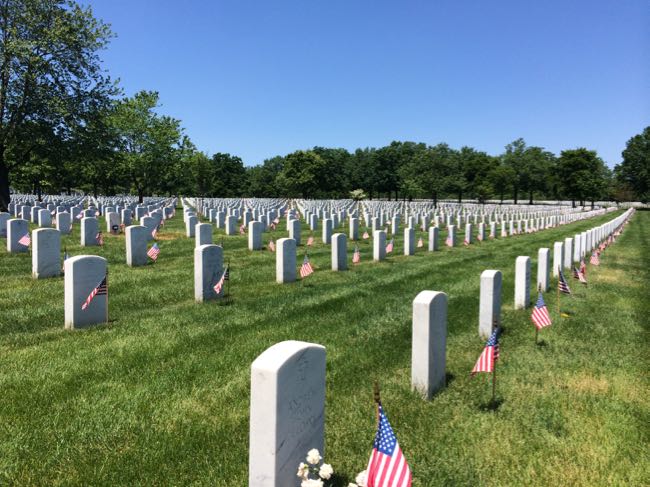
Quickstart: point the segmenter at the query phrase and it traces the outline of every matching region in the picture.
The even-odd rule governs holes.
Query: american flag
[[[364,231],[362,238],[365,239],[369,239],[369,236],[368,231]]]
[[[567,282],[563,274],[561,269],[558,269],[559,273],[558,287],[560,292],[567,294],[571,294],[571,292]]]
[[[75,218],[80,220],[81,219],[83,218],[83,212],[81,212],[77,214]]]
[[[96,211],[95,214],[95,216],[100,216],[100,212],[98,211]]]
[[[222,289],[225,282],[225,281],[229,279],[229,273],[228,266],[226,266],[226,267],[217,283],[213,288],[216,294],[218,295],[220,294]]]
[[[379,415],[378,427],[373,445],[373,449],[368,463],[366,487],[410,487],[412,478],[409,466],[400,448],[399,444],[381,404],[378,405]]]
[[[97,233],[96,238],[96,242],[97,240],[98,245],[102,246],[104,245],[104,241],[102,232],[101,231]]]
[[[466,246],[469,246],[470,245],[469,241],[467,237],[465,237],[464,240],[463,244]]]
[[[580,271],[586,278],[586,275],[587,271],[585,262],[583,257],[580,263]]]
[[[276,217],[273,221],[273,223],[277,225],[278,224],[280,223],[279,217]]]
[[[499,345],[498,340],[500,332],[500,328],[496,327],[493,331],[475,365],[471,373],[472,375],[481,372],[493,372],[494,364],[499,357]]]
[[[600,265],[599,254],[598,252],[593,252],[590,259],[590,263],[593,265],[599,266]]]
[[[156,239],[157,234],[158,230],[158,228],[154,228],[151,233],[152,237],[152,238]]]
[[[447,246],[452,247],[453,245],[452,239],[450,235],[448,235],[445,242]]]
[[[540,292],[536,303],[533,309],[531,319],[534,324],[538,330],[543,328],[552,324],[550,316],[548,310],[546,306],[541,292]]]
[[[276,229],[276,225],[278,225],[274,222],[273,221],[270,225],[271,229],[275,231]]]
[[[31,239],[29,233],[27,233],[22,237],[18,240],[18,242],[19,244],[27,247],[31,244]]]
[[[393,251],[394,245],[394,239],[391,239],[389,243],[386,246],[386,250],[385,248],[386,253],[390,253]]]
[[[245,233],[245,225],[242,224],[239,228],[239,231],[240,235],[244,235]]]
[[[418,240],[417,245],[418,248],[422,248],[424,245],[422,237],[421,236]]]
[[[300,271],[301,278],[304,278],[308,276],[314,272],[314,270],[310,263],[308,258],[307,255],[305,255]]]
[[[314,242],[314,238],[313,236],[309,236],[307,240],[306,246],[312,246]]]
[[[96,295],[107,295],[107,276],[105,275],[98,285],[93,289],[84,302],[81,307],[82,310],[86,310]]]
[[[154,243],[150,249],[147,252],[148,257],[152,259],[154,261],[156,261],[160,252],[160,250],[157,244],[158,243]]]
[[[353,264],[359,264],[361,259],[360,252],[358,246],[355,246],[355,250],[354,251],[352,260]]]
[[[275,252],[275,244],[273,239],[272,237],[268,245],[268,249],[272,252]]]

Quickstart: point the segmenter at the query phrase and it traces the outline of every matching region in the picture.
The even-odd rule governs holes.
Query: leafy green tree
[[[239,197],[245,194],[248,187],[248,176],[242,160],[238,157],[223,153],[217,153],[212,156],[212,161],[214,173],[212,187],[212,195],[219,197]]]
[[[562,151],[557,164],[557,171],[563,194],[571,200],[574,208],[578,200],[583,207],[587,199],[592,200],[592,207],[594,201],[603,195],[606,185],[608,174],[608,170],[603,161],[597,155],[596,151],[590,151],[584,148]]]
[[[327,170],[327,164],[321,156],[312,151],[297,151],[286,156],[283,168],[276,178],[276,183],[285,196],[292,197],[319,198],[323,195],[319,184],[325,177]]]
[[[248,190],[247,194],[253,197],[278,197],[282,195],[276,184],[276,180],[284,166],[285,159],[281,156],[277,156],[266,160],[261,165],[247,168],[248,174]]]
[[[646,127],[641,134],[636,135],[629,139],[622,154],[623,160],[616,170],[617,180],[621,183],[622,188],[631,189],[634,194],[634,198],[644,202],[650,201],[650,127]]]
[[[86,116],[116,92],[115,86],[102,70],[97,52],[105,47],[111,35],[109,27],[93,17],[91,9],[67,0],[12,0],[0,2],[0,211],[6,211],[10,198],[10,176],[23,165],[41,163],[42,157],[32,157],[41,142],[50,142],[54,138],[64,141],[68,139],[72,128],[84,123]],[[47,137],[33,137],[35,132],[48,133]]]
[[[514,179],[516,175],[514,170],[509,166],[501,163],[492,167],[487,176],[487,178],[493,190],[494,194],[499,195],[501,203],[503,203],[504,197],[509,188],[513,187]]]
[[[118,102],[111,116],[112,125],[118,137],[118,146],[120,150],[118,158],[128,176],[131,186],[142,202],[144,195],[151,195],[155,191],[164,190],[163,179],[165,174],[172,170],[178,157],[182,134],[179,121],[171,117],[158,115],[155,110],[158,106],[159,96],[157,92],[142,91],[129,98],[124,98]]]

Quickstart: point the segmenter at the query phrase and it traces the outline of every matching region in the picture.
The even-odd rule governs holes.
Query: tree
[[[163,179],[165,174],[172,170],[179,153],[182,132],[179,121],[168,116],[160,116],[154,111],[158,106],[159,96],[157,92],[142,91],[129,98],[125,98],[117,103],[111,118],[113,127],[118,137],[119,159],[131,183],[132,187],[142,203],[144,195],[151,195],[154,190],[164,190]]]
[[[247,178],[249,187],[247,193],[253,197],[273,197],[282,196],[276,184],[276,179],[284,167],[284,158],[279,156],[264,160],[262,165],[247,168],[248,175]]]
[[[507,145],[505,153],[501,156],[503,164],[512,171],[512,177],[513,199],[516,205],[518,201],[519,193],[523,180],[526,178],[525,171],[525,160],[524,162],[526,147],[525,141],[521,138],[520,138]]]
[[[283,168],[276,178],[276,183],[285,196],[290,197],[318,198],[322,197],[322,193],[320,182],[325,179],[327,170],[327,164],[324,159],[313,151],[297,151],[286,156]]]
[[[572,150],[566,150],[562,151],[557,165],[557,171],[563,194],[571,200],[574,208],[577,200],[584,206],[585,200],[590,199],[592,203],[602,195],[605,189],[608,175],[608,170],[603,161],[597,155],[596,151],[590,151],[585,148],[580,148]]]
[[[93,17],[90,7],[82,7],[69,0],[3,0],[0,4],[0,210],[6,212],[10,199],[10,176],[22,166],[37,163],[43,159],[32,157],[39,144],[56,139],[67,141],[71,129],[84,123],[87,114],[117,92],[114,83],[102,72],[97,52],[105,47],[111,35],[109,27]],[[38,138],[32,137],[35,131],[48,136]]]
[[[632,190],[635,198],[645,203],[650,201],[650,127],[646,127],[641,134],[635,135],[627,141],[626,147],[622,153],[623,161],[616,169],[617,180],[622,183],[622,188],[627,188]]]
[[[217,153],[212,156],[213,171],[212,195],[218,197],[234,197],[243,196],[246,192],[248,186],[247,173],[242,160],[238,157],[223,153]]]

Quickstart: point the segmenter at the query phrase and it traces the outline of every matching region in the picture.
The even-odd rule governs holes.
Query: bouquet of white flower
[[[326,487],[327,484],[323,481],[329,480],[334,472],[331,465],[324,463],[321,464],[322,457],[317,449],[312,449],[307,453],[306,462],[308,463],[301,462],[298,468],[297,476],[302,478],[301,487]]]

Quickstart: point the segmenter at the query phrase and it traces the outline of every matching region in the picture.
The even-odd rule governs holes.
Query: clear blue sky
[[[495,155],[518,136],[558,154],[561,150],[582,146],[596,150],[610,166],[618,162],[626,141],[650,123],[650,4],[645,0],[538,1],[514,0],[383,1],[379,0],[275,0],[251,1],[89,0],[96,16],[111,24],[117,36],[101,55],[111,76],[118,77],[127,96],[143,89],[159,91],[162,105],[160,112],[178,118],[198,148],[208,153],[227,152],[242,157],[247,165],[259,164],[266,158],[316,146],[353,148],[386,145],[395,139],[431,143],[446,142],[454,147],[468,145]]]

